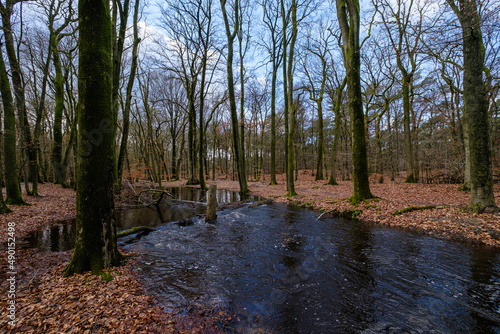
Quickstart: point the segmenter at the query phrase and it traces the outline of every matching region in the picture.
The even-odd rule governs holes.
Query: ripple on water
[[[200,220],[189,226],[181,227],[170,225],[126,247],[145,253],[140,275],[147,288],[166,309],[198,303],[210,307],[228,308],[240,314],[240,323],[234,324],[234,328],[249,328],[257,324],[269,332],[286,333],[314,333],[339,332],[387,333],[402,332],[418,333],[439,332],[456,332],[479,333],[500,331],[500,257],[497,251],[487,248],[469,246],[402,231],[345,220],[327,219],[317,220],[314,212],[278,204],[252,208],[246,207],[220,213],[216,224],[207,224]],[[155,244],[154,248],[145,245]]]

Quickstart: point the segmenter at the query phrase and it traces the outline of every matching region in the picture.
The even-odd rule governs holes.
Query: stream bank
[[[338,213],[362,221],[408,230],[449,240],[455,240],[478,245],[484,245],[500,248],[500,212],[476,214],[464,210],[470,201],[470,193],[458,190],[459,185],[453,184],[410,184],[387,181],[381,184],[373,182],[370,186],[375,198],[354,206],[347,200],[352,194],[352,181],[339,181],[337,185],[326,185],[326,180],[315,181],[310,171],[300,171],[298,179],[295,184],[297,196],[290,197],[286,196],[286,183],[284,175],[277,175],[278,185],[269,186],[269,175],[264,175],[264,179],[248,183],[251,194],[282,203],[291,203],[318,211],[318,215],[324,212]],[[217,185],[219,189],[238,191],[239,186],[237,181],[217,179],[208,183]],[[394,215],[394,213],[413,207],[428,207],[434,205],[433,209],[416,210]],[[185,180],[164,183],[165,187],[176,187],[185,185]],[[500,184],[495,184],[494,188],[497,205],[500,206]]]

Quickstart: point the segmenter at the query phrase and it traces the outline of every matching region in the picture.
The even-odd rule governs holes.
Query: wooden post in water
[[[207,204],[207,208],[205,221],[210,222],[210,221],[214,221],[218,218],[216,212],[218,204],[217,199],[217,185],[210,185],[208,191]]]

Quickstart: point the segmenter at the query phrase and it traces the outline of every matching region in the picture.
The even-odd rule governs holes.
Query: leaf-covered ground
[[[0,216],[0,250],[1,254],[0,285],[2,300],[2,318],[0,324],[0,332],[26,333],[221,333],[225,321],[233,316],[217,310],[196,310],[187,315],[164,312],[154,301],[153,297],[146,295],[133,270],[137,256],[133,254],[123,267],[109,269],[114,280],[106,283],[100,276],[76,275],[66,279],[61,276],[64,265],[70,260],[71,252],[52,253],[23,248],[22,240],[28,233],[52,222],[73,217],[75,213],[75,191],[51,184],[41,184],[39,198],[24,197],[32,206],[11,207],[15,212]],[[334,186],[324,185],[325,181],[315,181],[308,171],[302,171],[296,184],[296,190],[299,195],[290,198],[286,196],[284,176],[278,176],[278,185],[269,187],[269,176],[259,182],[248,182],[252,193],[278,202],[293,203],[318,210],[318,216],[324,212],[421,232],[440,237],[500,247],[500,214],[473,214],[464,210],[470,199],[469,193],[458,191],[458,185],[399,184],[391,182],[371,184],[372,193],[378,198],[353,206],[346,200],[352,193],[352,183],[346,181]],[[16,252],[16,327],[12,328],[7,323],[6,313],[7,291],[7,243],[9,222],[15,222]],[[217,180],[218,187],[238,191],[238,183],[234,181]],[[498,206],[500,202],[500,185],[495,185],[495,194]],[[166,186],[184,185],[185,181],[167,182]]]
[[[219,327],[229,315],[210,310],[202,310],[186,315],[165,312],[154,302],[153,297],[146,295],[141,285],[133,273],[134,263],[138,258],[133,255],[123,266],[108,270],[114,280],[107,282],[100,277],[87,274],[63,278],[61,274],[65,265],[69,262],[72,252],[42,252],[31,249],[22,249],[25,243],[21,241],[28,233],[54,221],[70,218],[75,216],[75,192],[52,184],[41,184],[40,189],[41,198],[24,197],[33,206],[11,207],[14,212],[0,216],[0,252],[1,256],[0,279],[2,317],[0,321],[0,333],[220,333]],[[15,222],[16,251],[15,258],[16,283],[17,287],[15,300],[16,304],[16,326],[12,327],[8,323],[6,307],[8,286],[6,280],[10,277],[7,259],[8,222]]]

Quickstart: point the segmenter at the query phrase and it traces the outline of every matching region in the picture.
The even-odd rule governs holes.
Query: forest
[[[500,0],[179,0],[1,0],[0,7],[2,19],[0,41],[0,175],[2,182],[0,220],[10,238],[16,226],[17,240],[52,222],[76,217],[74,251],[43,257],[44,269],[32,262],[44,253],[19,251],[17,257],[25,283],[18,304],[34,289],[44,288],[62,303],[55,281],[81,292],[90,276],[73,275],[89,272],[105,280],[113,275],[117,299],[129,288],[136,292],[117,312],[128,319],[120,325],[116,314],[108,314],[98,327],[102,332],[128,324],[154,333],[201,327],[200,332],[216,332],[237,316],[227,311],[203,310],[183,321],[166,319],[151,297],[142,300],[143,286],[133,275],[135,251],[118,247],[115,213],[129,206],[134,195],[136,203],[143,192],[162,193],[155,206],[172,193],[163,187],[190,187],[206,191],[211,184],[237,192],[241,199],[254,195],[321,211],[317,222],[327,214],[406,229],[443,238],[500,247],[500,222],[498,206],[500,169]],[[44,309],[42,298],[24,313],[23,328],[61,330],[72,328],[79,318],[57,324],[28,319]],[[137,308],[150,322],[134,321]],[[65,300],[68,307],[78,309],[82,305]],[[74,330],[94,329],[92,322]],[[29,266],[40,267],[33,275]],[[254,205],[267,207],[266,200]],[[107,289],[93,281],[97,289]]]
[[[203,189],[206,181],[221,178],[258,180],[266,173],[275,184],[275,175],[306,169],[313,170],[316,180],[352,179],[353,167],[353,116],[349,110],[348,78],[344,58],[347,52],[334,2],[308,0],[291,3],[271,1],[226,3],[222,6],[214,1],[196,0],[147,3],[124,1],[113,5],[111,15],[113,30],[113,84],[112,97],[117,185],[123,179],[148,179],[161,185],[162,180],[187,179],[187,184],[200,184]],[[400,182],[451,183],[470,188],[468,140],[464,109],[467,87],[462,29],[466,22],[460,19],[460,8],[435,1],[380,1],[364,4],[358,16],[360,97],[358,101],[366,146],[368,173]],[[75,185],[78,92],[77,88],[78,32],[76,3],[71,1],[9,1],[2,6],[3,32],[2,55],[7,66],[4,73],[15,99],[16,118],[4,107],[6,183],[28,179],[34,183],[27,193],[37,195],[37,182],[53,182],[69,186]],[[481,22],[475,29],[480,33],[478,57],[482,58],[482,78],[485,102],[482,128],[489,144],[492,178],[498,180],[499,158],[499,56],[498,2],[488,1],[478,4],[473,19]],[[9,193],[12,203],[18,200]]]

